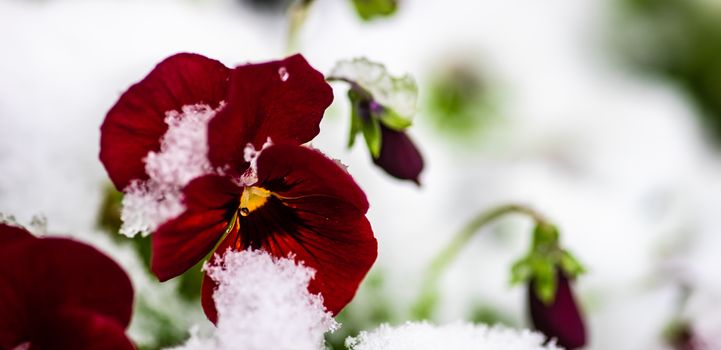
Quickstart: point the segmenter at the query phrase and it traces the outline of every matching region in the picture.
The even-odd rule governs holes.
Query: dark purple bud
[[[708,349],[702,340],[697,337],[694,332],[690,323],[686,322],[678,325],[668,336],[668,342],[674,350],[697,350]]]
[[[397,131],[386,127],[381,123],[380,127],[382,140],[381,145],[381,150],[378,158],[373,160],[375,164],[379,166],[391,176],[404,180],[411,180],[420,186],[419,176],[424,166],[423,158],[420,153],[411,140],[404,132]]]
[[[569,281],[566,277],[563,272],[559,270],[557,274],[557,287],[554,300],[550,304],[546,304],[538,298],[535,292],[535,281],[531,280],[528,287],[530,313],[534,328],[543,333],[549,339],[555,338],[558,345],[570,350],[580,348],[586,344],[586,332],[583,320],[574,298]]]

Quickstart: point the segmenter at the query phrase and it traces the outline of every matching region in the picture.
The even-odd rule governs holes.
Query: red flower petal
[[[289,145],[275,145],[263,151],[258,160],[258,186],[265,188],[273,193],[266,203],[245,217],[241,217],[238,231],[230,234],[216,250],[219,254],[223,254],[227,248],[242,249],[249,247],[264,249],[279,257],[287,257],[291,252],[297,261],[301,261],[318,272],[309,287],[310,292],[322,294],[326,308],[335,315],[352,299],[360,283],[376,259],[377,253],[377,243],[369,223],[365,217],[368,205],[365,195],[345,170],[319,152],[305,147]],[[206,314],[211,321],[216,321],[216,310],[211,296],[216,284],[207,277],[203,286],[203,304]]]
[[[42,323],[52,318],[55,312],[61,308],[73,308],[91,310],[95,313],[113,320],[123,328],[129,324],[132,309],[133,293],[130,281],[122,269],[104,254],[89,246],[73,240],[60,238],[43,238],[18,242],[3,250],[0,259],[0,347],[13,347],[24,341],[37,332]]]
[[[237,208],[237,204],[233,205],[232,201],[237,201],[241,190],[227,178],[216,175],[207,175],[191,181],[184,190],[186,211],[176,218],[169,221],[159,227],[152,237],[152,257],[151,268],[154,274],[162,281],[178,276],[197,263],[211,251],[221,238],[228,225],[230,219]]]
[[[582,347],[586,344],[586,335],[585,326],[571,289],[569,281],[565,276],[561,270],[557,271],[557,288],[554,300],[549,306],[542,302],[536,295],[534,282],[529,283],[528,292],[529,298],[530,314],[535,328],[544,334],[548,339],[556,338],[559,345],[567,349],[576,349]]]
[[[201,289],[201,304],[203,309],[206,316],[213,324],[217,324],[218,318],[217,311],[213,297],[214,293],[218,286],[218,284],[213,281],[208,275],[204,273],[203,278]],[[216,251],[218,255],[219,254],[223,254],[226,250],[219,247]],[[224,240],[223,243],[228,242],[228,240]]]
[[[55,313],[51,319],[46,321],[38,330],[38,334],[34,336],[31,345],[33,350],[93,350],[97,349],[110,350],[131,350],[135,348],[125,334],[124,327],[115,320],[89,310],[84,309],[64,308]]]
[[[406,180],[411,180],[419,185],[419,176],[424,166],[423,158],[411,139],[403,132],[390,129],[381,124],[381,132],[382,138],[380,155],[377,159],[373,159],[374,163],[383,169],[390,175],[399,179]]]
[[[20,227],[0,223],[0,249],[7,247],[11,243],[21,241],[28,239],[34,239],[35,237],[30,233],[26,230]]]
[[[251,142],[258,151],[269,137],[276,143],[287,143],[301,144],[309,141],[319,133],[319,124],[325,110],[333,100],[332,90],[321,73],[312,68],[301,55],[294,55],[283,60],[264,63],[239,66],[232,71],[228,96],[228,105],[209,122],[209,158],[212,164],[220,167],[229,165],[237,167],[244,163],[243,155],[246,144]],[[238,171],[245,170],[239,167]]]
[[[366,196],[347,171],[334,161],[328,158],[319,151],[307,147],[288,145],[277,145],[268,148],[262,152],[257,161],[258,175],[258,183],[263,187],[282,197],[295,198],[303,197],[316,198],[324,197],[333,198],[346,203],[356,208],[360,215],[364,215],[368,209],[368,202]]]
[[[197,104],[207,104],[215,108],[225,98],[229,69],[219,62],[196,54],[182,53],[169,57],[160,63],[141,81],[128,89],[108,113],[101,127],[101,143],[100,158],[117,189],[122,190],[134,179],[147,179],[143,160],[150,151],[158,151],[160,147],[160,139],[167,129],[164,119],[167,111],[180,111],[182,106]]]

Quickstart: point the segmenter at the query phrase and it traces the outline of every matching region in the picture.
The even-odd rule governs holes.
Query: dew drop
[[[240,212],[241,216],[248,216],[250,212],[251,211],[247,208],[240,208]]]
[[[280,78],[283,82],[287,81],[290,75],[286,67],[282,66],[278,69],[278,73]]]

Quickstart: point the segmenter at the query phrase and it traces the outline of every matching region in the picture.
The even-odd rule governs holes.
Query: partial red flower
[[[126,350],[135,349],[125,333],[131,317],[133,294],[131,283],[124,271],[112,260],[92,247],[73,240],[60,238],[36,238],[24,229],[0,223],[0,349],[65,350],[88,350],[95,349]]]
[[[534,328],[540,331],[549,339],[557,339],[557,344],[567,349],[575,349],[583,347],[586,343],[586,333],[584,321],[576,302],[571,287],[570,282],[561,269],[557,269],[556,278],[557,286],[553,301],[549,304],[544,303],[536,294],[535,282],[533,279],[528,285],[528,292],[530,313]]]
[[[313,293],[321,293],[327,309],[336,314],[349,302],[377,255],[376,241],[365,215],[368,205],[365,195],[344,168],[318,151],[300,145],[311,140],[319,131],[319,122],[332,100],[332,91],[321,74],[315,70],[299,55],[273,62],[243,65],[230,70],[216,61],[197,55],[179,54],[162,61],[144,80],[130,88],[110,111],[102,127],[101,158],[118,189],[155,193],[149,202],[151,206],[180,197],[180,211],[170,206],[172,214],[150,229],[153,233],[152,271],[163,281],[179,275],[214,251],[222,254],[227,249],[264,249],[276,256],[291,256],[318,271],[309,288]],[[208,130],[193,146],[174,141],[176,127],[189,118],[206,122],[197,125]],[[203,288],[203,305],[209,318],[215,322],[216,312],[212,300],[213,282],[206,277]],[[190,174],[181,166],[179,171],[167,172],[168,163],[183,162],[201,153],[203,159],[192,164]],[[130,203],[146,203],[144,197]]]

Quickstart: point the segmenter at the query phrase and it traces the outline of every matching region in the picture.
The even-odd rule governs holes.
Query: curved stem
[[[304,23],[307,16],[308,10],[314,1],[315,0],[296,0],[293,5],[290,6],[288,14],[289,18],[289,25],[286,50],[288,54],[292,53],[297,50],[299,32]]]
[[[421,295],[412,306],[413,317],[417,319],[427,319],[431,314],[432,310],[437,298],[437,288],[438,282],[447,268],[471,238],[485,226],[491,222],[507,214],[522,214],[528,216],[538,224],[543,224],[548,222],[541,214],[526,206],[517,204],[510,204],[493,208],[489,210],[481,212],[476,216],[464,227],[460,230],[449,244],[432,260],[423,283]]]

